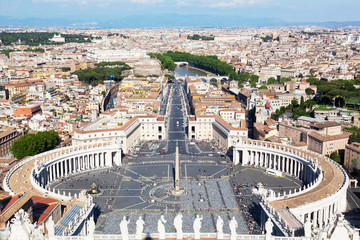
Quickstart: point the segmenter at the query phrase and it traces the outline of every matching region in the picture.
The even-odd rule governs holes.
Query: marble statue
[[[312,234],[311,227],[310,217],[309,216],[304,224],[304,233],[305,237],[310,238]]]
[[[267,240],[271,239],[273,228],[274,225],[273,224],[270,218],[268,218],[265,224],[265,229],[266,233],[265,238]]]
[[[128,227],[128,223],[129,225],[130,220],[126,220],[126,216],[124,216],[122,221],[120,223],[120,227],[122,238],[124,240],[128,240],[129,238]]]
[[[9,240],[17,240],[19,239],[28,240],[32,229],[29,229],[27,222],[28,219],[25,218],[29,216],[27,214],[23,214],[25,213],[23,209],[21,209],[17,212],[16,212],[13,219],[11,219],[10,229],[10,233]]]
[[[203,217],[201,217],[198,215],[197,214],[193,224],[194,235],[194,239],[200,239],[200,232],[201,226],[201,222],[203,219]]]
[[[174,226],[176,230],[177,235],[177,239],[183,239],[183,235],[182,226],[183,222],[182,217],[183,217],[181,212],[179,212],[174,219]]]
[[[34,228],[30,236],[30,239],[33,240],[44,240],[45,238],[45,236],[43,234],[42,229],[39,228],[39,226],[35,228]]]
[[[236,217],[231,217],[233,218],[229,221],[230,235],[230,239],[232,240],[236,240],[236,236],[237,236],[236,230],[238,226],[238,224],[235,218]]]
[[[51,239],[55,237],[55,224],[52,218],[52,216],[50,216],[48,220],[47,219],[45,226],[46,224],[47,235],[49,239]]]
[[[157,224],[159,235],[159,239],[165,239],[165,223],[167,222],[164,217],[165,216],[161,215],[158,221],[158,226]]]
[[[136,239],[142,239],[142,234],[144,229],[144,225],[145,223],[143,219],[142,220],[142,216],[139,216],[138,220],[136,222]]]
[[[91,239],[93,238],[95,229],[95,224],[93,216],[87,221],[87,236]]]
[[[224,239],[223,230],[223,221],[221,217],[219,216],[218,216],[216,225],[217,235],[217,239]]]

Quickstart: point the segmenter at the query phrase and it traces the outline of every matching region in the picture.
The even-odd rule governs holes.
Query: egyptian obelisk
[[[179,159],[179,151],[178,140],[176,143],[175,160],[175,193],[179,193],[180,191],[180,185],[179,181],[180,177],[180,168],[179,164],[180,166]]]

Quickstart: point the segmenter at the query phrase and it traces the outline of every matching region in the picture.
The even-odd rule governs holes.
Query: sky
[[[236,15],[248,18],[275,18],[283,20],[287,22],[316,22],[339,21],[360,21],[358,11],[360,4],[360,0],[251,0],[0,0],[0,15],[17,18],[65,18],[74,20],[79,19],[91,22],[96,22],[109,20],[131,15],[141,15],[176,14],[187,15],[198,14],[221,15]]]

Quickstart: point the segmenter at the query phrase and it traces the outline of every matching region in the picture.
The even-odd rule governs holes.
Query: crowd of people
[[[262,199],[258,196],[253,194],[251,190],[257,183],[247,184],[240,184],[234,181],[232,181],[232,186],[233,184],[235,194],[240,206],[240,209],[246,221],[249,228],[249,231],[254,234],[259,234],[262,232],[261,228],[259,224],[261,215],[261,211],[259,203]]]

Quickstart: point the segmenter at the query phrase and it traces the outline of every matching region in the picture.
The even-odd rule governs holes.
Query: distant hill
[[[134,15],[121,17],[113,20],[105,21],[98,21],[91,22],[80,19],[70,18],[15,18],[4,16],[0,16],[0,27],[74,27],[78,28],[89,27],[112,28],[132,28],[136,27],[140,28],[163,27],[254,27],[277,26],[309,25],[330,26],[338,27],[349,26],[360,26],[360,21],[334,22],[287,22],[277,18],[245,18],[240,16],[230,15],[211,15],[207,14],[195,15],[165,14],[159,15]]]

